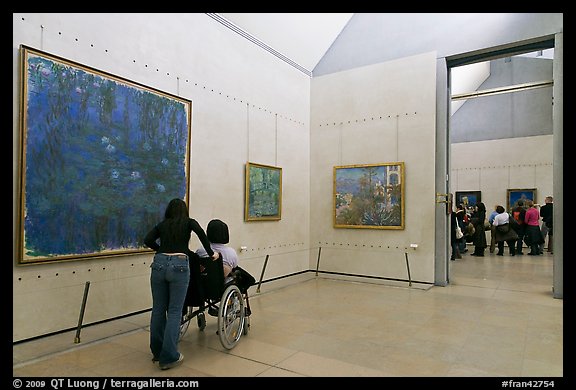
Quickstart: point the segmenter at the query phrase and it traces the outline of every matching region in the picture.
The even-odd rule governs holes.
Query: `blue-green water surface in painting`
[[[170,199],[177,197],[184,199],[188,188],[187,169],[187,148],[189,136],[189,110],[183,102],[131,84],[42,56],[29,54],[26,60],[27,74],[25,157],[24,259],[29,260],[72,255],[102,254],[111,251],[143,248],[143,238],[147,231],[163,218],[164,209]]]
[[[259,218],[262,217],[278,217],[280,214],[280,196],[281,186],[280,182],[281,178],[279,169],[256,166],[252,165],[249,171],[249,217]]]

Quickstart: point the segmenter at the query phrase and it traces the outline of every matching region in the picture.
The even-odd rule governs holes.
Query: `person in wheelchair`
[[[208,223],[206,233],[211,247],[213,251],[218,252],[222,255],[223,266],[224,270],[224,278],[226,279],[230,274],[233,268],[235,268],[238,264],[238,255],[234,248],[227,245],[229,242],[229,230],[227,224],[218,219],[213,219]],[[196,250],[196,254],[203,258],[208,257],[208,253],[204,247],[201,247]]]
[[[229,241],[229,232],[228,227],[222,220],[214,219],[207,225],[206,234],[209,248],[203,247],[192,253],[194,261],[191,262],[191,268],[189,288],[186,298],[180,328],[179,340],[185,335],[192,318],[196,317],[199,328],[201,332],[206,328],[205,310],[210,315],[218,318],[218,329],[216,333],[219,337],[222,345],[227,349],[233,349],[243,335],[247,335],[250,328],[250,321],[251,311],[248,296],[248,289],[256,283],[255,279],[250,273],[238,266],[238,256],[235,250],[227,245]],[[212,259],[206,255],[211,251],[219,254],[218,259]],[[198,307],[197,311],[192,309]]]
[[[208,223],[206,233],[211,247],[214,252],[219,252],[222,258],[225,283],[229,282],[232,271],[238,264],[238,255],[234,248],[227,245],[229,242],[229,230],[227,224],[218,219],[213,219]],[[208,253],[204,247],[200,247],[195,252],[200,258],[204,258],[208,257]],[[207,312],[213,316],[218,316],[218,311],[215,307],[210,307]],[[201,270],[202,272],[204,267],[200,265]]]

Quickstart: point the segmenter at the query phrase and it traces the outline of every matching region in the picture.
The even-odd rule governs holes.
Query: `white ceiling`
[[[307,70],[312,71],[333,43],[352,16],[352,13],[220,13],[219,15]]]
[[[311,73],[352,17],[354,13],[220,13],[218,15],[305,69]],[[490,74],[489,62],[452,68],[452,93],[474,92]],[[523,55],[544,58],[553,58],[553,48],[542,52],[529,53]],[[452,102],[452,114],[465,102],[463,101]]]

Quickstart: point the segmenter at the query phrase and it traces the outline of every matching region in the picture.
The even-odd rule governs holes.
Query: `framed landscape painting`
[[[335,166],[333,172],[334,183],[333,188],[333,219],[335,228],[393,229],[404,229],[405,204],[404,199],[404,162],[399,162],[361,165]]]
[[[460,204],[464,204],[465,210],[466,208],[475,207],[476,203],[481,202],[481,191],[457,191],[455,197],[456,206]]]
[[[507,189],[507,206],[506,210],[510,211],[514,207],[518,206],[518,201],[521,200],[523,201],[525,206],[526,200],[531,200],[536,204],[536,191],[535,187],[530,189]]]
[[[245,180],[245,221],[254,221],[277,220],[281,220],[282,198],[282,168],[266,165],[248,162],[246,165]]]
[[[147,232],[164,217],[164,210],[172,197],[188,201],[191,118],[191,101],[165,93],[108,73],[22,45],[20,49],[20,80],[21,84],[19,157],[20,161],[18,226],[17,239],[18,265],[135,254],[149,252],[142,242]]]

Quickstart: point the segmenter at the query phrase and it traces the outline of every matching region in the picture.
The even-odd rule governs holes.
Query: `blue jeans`
[[[463,254],[465,249],[466,249],[466,241],[465,237],[462,237],[462,238],[458,240],[458,247],[461,254]]]
[[[187,255],[168,255],[157,252],[151,265],[151,274],[152,308],[150,330],[150,348],[155,359],[162,365],[174,362],[179,359],[179,352],[177,348],[183,306],[185,299],[190,278],[190,269]]]
[[[457,240],[453,240],[451,243],[451,260],[454,260],[458,254],[459,256],[460,254],[459,245],[459,241]]]

